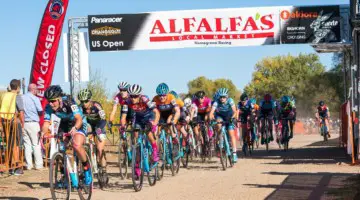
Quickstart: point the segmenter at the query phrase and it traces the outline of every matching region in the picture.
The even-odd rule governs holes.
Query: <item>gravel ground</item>
[[[134,192],[130,180],[120,180],[115,162],[116,156],[110,155],[110,166],[109,170],[110,178],[110,186],[103,191],[95,187],[93,199],[115,199],[130,200],[141,199],[156,200],[169,199],[173,200],[192,199],[197,200],[204,199],[208,200],[248,199],[335,199],[332,192],[344,187],[347,179],[359,173],[359,168],[355,166],[350,166],[343,149],[337,147],[338,141],[338,135],[332,135],[333,139],[326,143],[322,142],[320,135],[304,135],[298,134],[290,143],[290,151],[282,152],[274,142],[269,148],[273,149],[268,153],[261,148],[255,151],[251,157],[244,158],[241,152],[238,152],[240,158],[237,164],[232,168],[222,171],[218,159],[214,157],[211,162],[201,163],[195,161],[189,164],[188,170],[181,168],[179,174],[172,178],[168,171],[164,179],[151,188],[146,182],[141,192]],[[24,176],[10,176],[4,175],[0,176],[0,199],[47,199],[51,198],[48,181],[48,171],[25,171]],[[353,199],[353,195],[347,192],[346,196],[341,198]],[[78,199],[77,193],[73,193],[71,198]]]

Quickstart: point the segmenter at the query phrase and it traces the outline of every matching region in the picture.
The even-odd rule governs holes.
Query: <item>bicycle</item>
[[[219,156],[223,171],[224,169],[224,172],[227,168],[227,157],[229,161],[231,168],[234,164],[234,163],[232,159],[232,153],[230,149],[231,147],[229,141],[229,137],[228,132],[226,128],[226,125],[229,125],[230,122],[211,122],[211,125],[215,131],[215,129],[214,125],[221,124],[222,126],[220,130],[220,135],[217,130],[215,133],[216,145],[216,149]]]
[[[181,153],[182,151],[181,156],[182,154],[181,161],[182,163],[184,168],[187,168],[188,166],[189,159],[192,160],[192,158],[195,148],[194,134],[192,129],[190,125],[187,125],[187,134],[188,132],[186,139],[185,137],[186,145],[184,150],[182,147]],[[182,144],[184,139],[181,135],[180,139],[180,143]]]
[[[95,133],[97,132],[91,132],[89,133],[88,134],[87,141],[84,147],[86,152],[90,155],[90,159],[92,168],[94,173],[97,174],[98,184],[99,182],[100,189],[103,189],[108,184],[109,180],[109,178],[106,173],[106,165],[105,167],[101,166],[101,162],[105,159],[105,163],[106,161],[106,155],[105,150],[102,150],[101,157],[99,160],[99,164],[97,158],[98,152],[97,145],[96,145],[98,141],[100,142],[102,141],[98,134]]]
[[[62,191],[66,190],[65,199],[70,199],[70,194],[73,188],[77,189],[78,194],[81,200],[87,200],[91,199],[93,188],[93,181],[87,187],[83,181],[84,177],[84,172],[82,164],[79,160],[74,150],[71,146],[71,139],[65,147],[65,143],[64,138],[69,138],[72,134],[59,132],[57,135],[44,135],[41,139],[41,145],[44,150],[43,140],[52,138],[56,139],[56,144],[57,152],[53,154],[53,155],[50,161],[49,179],[50,185],[50,189],[52,197],[55,200],[61,198],[56,193],[65,193]],[[90,167],[91,175],[93,178],[92,167]],[[88,153],[86,153],[87,159],[90,160]],[[70,175],[74,174],[70,179]]]
[[[253,151],[254,151],[254,142],[255,144],[257,139],[256,134],[256,128],[254,122],[255,121],[254,116],[248,117],[247,116],[247,121],[245,125],[242,120],[238,121],[239,122],[241,122],[242,128],[246,129],[245,130],[245,134],[242,139],[243,141],[243,147],[242,149],[246,157],[248,151],[250,156],[251,156]]]
[[[132,138],[134,142],[132,146],[132,151],[131,149],[132,155],[132,180],[135,192],[141,191],[143,185],[143,181],[144,173],[147,173],[149,185],[153,187],[156,183],[158,176],[158,162],[153,161],[152,157],[152,153],[153,149],[147,137],[147,134],[150,129],[148,126],[144,129],[132,127],[132,130],[128,132],[132,133]],[[137,168],[140,170],[140,175],[135,173]],[[139,137],[135,138],[135,132],[138,132],[138,136]],[[152,171],[155,174],[151,174]]]
[[[264,119],[265,124],[263,125],[264,127],[264,132],[263,132],[261,137],[262,137],[266,146],[266,151],[269,152],[269,146],[271,135],[270,135],[271,133],[269,120],[271,120],[268,116],[264,115],[264,117],[265,121]]]
[[[204,121],[197,121],[196,124],[199,124],[200,128],[200,133],[201,133],[200,137],[201,137],[200,142],[201,140],[203,141],[198,143],[198,145],[201,145],[201,149],[200,153],[202,160],[202,162],[205,162],[207,157],[210,161],[212,157],[212,148],[213,150],[212,143],[213,145],[212,139],[209,135],[209,131],[213,131],[207,127],[207,123]]]
[[[282,122],[277,121],[277,124],[275,124],[276,140],[278,144],[280,149],[282,148],[281,145],[281,141],[282,129],[283,125],[282,127]]]
[[[323,140],[326,141],[328,141],[328,126],[327,128],[325,120],[326,118],[321,117],[320,126],[320,133],[322,137],[323,135]]]
[[[131,164],[132,160],[131,146],[132,144],[131,137],[130,133],[125,131],[119,134],[118,155],[118,163],[120,175],[120,177],[123,181],[126,178],[128,178],[128,168]],[[114,127],[119,127],[122,125],[118,124],[113,124]],[[110,133],[113,134],[111,127],[110,129]],[[132,125],[128,125],[128,127],[130,126]]]
[[[178,139],[178,141],[180,141],[174,124],[160,123],[159,126],[161,129],[159,137],[159,142],[158,144],[160,157],[161,165],[159,164],[161,172],[160,174],[159,172],[158,180],[161,180],[163,177],[165,168],[170,168],[172,175],[173,176],[174,176],[179,172],[181,155],[180,154],[181,149],[179,144],[174,145],[172,141],[172,136],[171,134],[166,132],[164,128],[172,128]]]
[[[282,123],[281,136],[282,140],[281,138],[281,142],[283,145],[284,151],[287,151],[288,150],[289,142],[289,127],[288,120],[289,122],[288,118],[282,118]]]

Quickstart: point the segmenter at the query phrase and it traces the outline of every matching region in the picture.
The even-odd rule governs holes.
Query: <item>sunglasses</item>
[[[48,101],[50,102],[48,103],[54,103],[58,101],[58,99],[53,99]]]
[[[158,95],[161,97],[166,97],[168,95]]]
[[[124,89],[121,89],[120,92],[126,92],[128,90]]]
[[[220,100],[222,98],[227,98],[227,96],[220,96]]]
[[[130,95],[130,98],[134,99],[139,97],[139,95]]]
[[[84,100],[86,101],[81,101],[82,104],[88,103],[90,101],[88,100]]]
[[[204,99],[206,97],[201,97],[198,99]]]

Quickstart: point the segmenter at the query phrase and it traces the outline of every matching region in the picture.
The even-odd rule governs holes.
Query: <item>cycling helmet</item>
[[[88,89],[85,89],[81,90],[78,94],[78,100],[82,101],[86,101],[90,100],[92,96],[92,92]]]
[[[319,106],[324,106],[325,105],[324,101],[320,101],[319,104]]]
[[[283,96],[281,99],[282,102],[285,103],[290,103],[291,100],[289,96]]]
[[[227,88],[222,88],[218,89],[218,93],[217,91],[219,97],[224,96],[228,97],[228,92],[229,92]]]
[[[198,99],[203,98],[205,96],[205,92],[201,90],[201,91],[196,92],[196,94],[195,94]]]
[[[184,103],[185,107],[187,107],[191,106],[192,102],[190,98],[186,98],[185,100],[184,98]]]
[[[243,93],[240,97],[240,101],[247,101],[248,99],[248,95],[245,93]]]
[[[161,83],[157,86],[156,91],[156,93],[159,95],[165,95],[169,93],[169,88],[167,84],[165,83]]]
[[[174,91],[173,90],[169,92],[170,94],[174,95],[175,98],[179,98],[178,94]]]
[[[127,90],[130,86],[131,85],[127,82],[123,81],[119,83],[118,88],[120,90]]]
[[[130,96],[131,95],[140,95],[142,91],[142,87],[140,85],[136,84],[135,84],[131,86],[127,89],[127,90]]]
[[[56,99],[57,98],[62,97],[63,92],[60,86],[58,85],[53,85],[46,89],[46,90],[44,94],[45,98],[48,100]]]
[[[271,101],[272,100],[272,96],[268,93],[264,95],[264,100],[267,101]]]
[[[251,104],[256,104],[256,99],[255,98],[251,98],[250,101]]]

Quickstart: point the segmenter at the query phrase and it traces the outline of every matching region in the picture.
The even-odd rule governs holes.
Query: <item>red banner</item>
[[[30,83],[35,83],[39,90],[37,95],[41,100],[42,105],[44,109],[47,102],[44,97],[44,93],[46,89],[50,86],[52,79],[56,58],[59,42],[61,35],[63,24],[65,17],[68,5],[68,0],[49,0],[42,19],[34,53],[31,72],[30,77]]]

